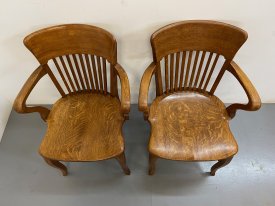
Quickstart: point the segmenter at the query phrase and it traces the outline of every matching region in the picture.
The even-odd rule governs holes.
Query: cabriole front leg
[[[211,176],[215,176],[216,171],[221,168],[229,164],[233,158],[234,157],[230,157],[225,159],[220,160],[215,164],[211,167],[211,171],[210,174]]]

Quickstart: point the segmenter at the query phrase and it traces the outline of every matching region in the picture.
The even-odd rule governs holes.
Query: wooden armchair
[[[40,147],[39,152],[48,164],[61,170],[64,176],[67,175],[67,169],[60,161],[95,161],[116,158],[120,164],[125,174],[129,175],[131,171],[127,168],[124,152],[124,139],[122,133],[122,128],[124,120],[128,119],[128,115],[130,110],[130,92],[129,83],[127,75],[123,69],[117,62],[117,50],[115,38],[108,32],[100,28],[88,25],[74,24],[69,25],[60,25],[40,30],[29,35],[24,39],[24,43],[39,61],[40,65],[31,75],[21,90],[14,102],[14,109],[20,113],[25,113],[38,112],[42,118],[47,124],[47,130]],[[44,75],[48,75],[59,92],[61,97],[53,106],[51,110],[40,106],[26,106],[26,100],[30,93],[37,83]],[[121,101],[118,94],[117,75],[121,83]]]
[[[194,161],[218,161],[211,169],[210,174],[214,176],[216,171],[229,163],[238,150],[237,144],[229,128],[229,120],[234,117],[238,109],[250,111],[254,111],[259,109],[261,105],[260,97],[252,84],[237,64],[232,61],[233,58],[238,50],[247,39],[247,33],[237,27],[222,23],[213,21],[184,21],[165,26],[157,31],[152,35],[151,40],[154,60],[146,70],[141,81],[139,99],[139,110],[143,112],[145,120],[148,119],[151,125],[151,131],[149,143],[149,174],[153,176],[155,169],[155,162],[158,157],[171,160]],[[247,104],[232,104],[226,108],[222,101],[214,95],[216,89],[226,70],[235,76],[243,88],[247,95],[249,100]],[[150,82],[153,76],[155,76],[156,88],[156,97],[150,106],[148,106],[148,93]]]

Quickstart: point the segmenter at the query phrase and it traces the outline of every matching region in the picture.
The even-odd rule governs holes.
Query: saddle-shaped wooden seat
[[[39,152],[44,157],[51,159],[67,161],[94,161],[112,158],[124,152],[124,142],[121,130],[124,120],[120,107],[120,103],[118,99],[109,95],[102,95],[94,93],[87,93],[85,94],[81,94],[69,95],[57,101],[53,106],[47,120],[48,125],[46,134],[41,144]]]
[[[149,149],[151,153],[157,156],[174,160],[199,161],[225,159],[236,154],[238,150],[237,144],[229,128],[229,118],[224,105],[217,97],[213,96],[205,95],[198,93],[185,92],[185,93],[178,92],[170,95],[157,97],[153,102],[150,108],[149,120],[151,124],[151,135],[149,145]]]

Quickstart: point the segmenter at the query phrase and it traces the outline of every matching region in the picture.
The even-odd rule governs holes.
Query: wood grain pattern
[[[54,104],[47,120],[48,128],[40,147],[40,154],[44,157],[51,159],[67,161],[93,161],[111,158],[116,156],[122,153],[124,149],[124,143],[121,131],[122,125],[124,121],[121,111],[120,103],[118,99],[109,95],[105,95],[90,93],[82,94],[69,95],[61,99]]]
[[[237,110],[241,109],[249,111],[253,111],[259,109],[261,105],[260,98],[255,88],[241,69],[232,60],[238,50],[247,39],[247,33],[240,28],[220,22],[195,20],[193,21],[184,21],[168,25],[156,31],[151,37],[151,42],[154,60],[145,71],[141,80],[139,98],[139,110],[144,113],[144,119],[149,121],[151,125],[151,132],[149,144],[149,174],[153,176],[155,169],[155,163],[158,157],[174,160],[195,161],[219,160],[219,162],[212,167],[211,171],[211,175],[215,174],[216,170],[228,164],[233,157],[237,152],[238,148],[237,144],[230,130],[228,122],[234,117]],[[233,104],[226,108],[214,93],[226,70],[235,76],[242,86],[248,97],[248,104]],[[150,107],[148,101],[148,96],[151,79],[155,75],[156,84],[156,97]],[[168,62],[169,57],[174,57],[176,54],[176,64],[170,60],[170,68]],[[218,72],[215,80],[213,76],[214,71]],[[165,70],[165,75],[161,76],[161,69]],[[172,77],[168,78],[169,74],[174,74],[175,78]],[[165,85],[162,88],[162,81]],[[164,68],[160,68],[162,64]]]
[[[24,39],[24,43],[40,62],[41,66],[35,70],[24,85],[17,97],[14,103],[14,109],[20,113],[39,112],[43,120],[47,122],[48,126],[46,134],[40,146],[40,153],[47,163],[51,166],[60,169],[63,175],[67,176],[67,167],[58,161],[93,161],[114,158],[118,160],[125,174],[131,174],[127,166],[124,151],[124,142],[122,134],[122,126],[124,121],[129,118],[128,115],[130,111],[130,92],[129,81],[126,73],[122,67],[117,63],[117,54],[116,41],[110,33],[100,28],[87,25],[73,24],[50,27],[40,30],[29,35]],[[37,83],[44,75],[49,75],[53,83],[62,96],[53,106],[51,111],[46,108],[40,106],[32,107],[26,106],[26,101],[30,93]],[[121,85],[121,100],[117,93],[118,88],[117,77],[119,77]],[[110,82],[106,82],[108,74],[110,78]],[[110,91],[107,88],[109,83]]]
[[[224,159],[237,153],[237,144],[230,130],[228,123],[229,118],[224,105],[219,99],[214,96],[210,96],[192,92],[179,92],[166,96],[157,97],[150,106],[149,120],[151,125],[151,135],[149,145],[149,152],[159,157],[176,160],[197,161]]]
[[[65,55],[70,54],[91,54],[103,57],[113,64],[117,63],[116,62],[116,41],[112,34],[105,30],[101,28],[89,25],[81,24],[68,24],[64,25],[59,25],[39,30],[25,37],[24,42],[25,46],[31,51],[42,65],[47,63],[47,61],[56,57]]]
[[[234,56],[239,49],[246,40],[248,36],[245,31],[237,27],[227,24],[220,22],[215,21],[199,20],[192,20],[188,21],[184,21],[175,23],[165,26],[154,32],[151,38],[151,45],[152,43],[154,61],[160,61],[164,56],[181,51],[189,51],[193,50],[198,51],[207,51],[219,54],[225,56],[226,59],[233,59]]]

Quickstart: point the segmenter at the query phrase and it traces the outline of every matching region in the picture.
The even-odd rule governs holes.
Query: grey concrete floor
[[[46,125],[40,118],[38,114],[21,115],[14,112],[11,113],[0,147],[0,205],[7,206],[25,205],[54,206],[70,205],[123,206],[179,205],[211,206],[240,205],[275,205],[275,117],[275,104],[266,104],[257,112],[238,112],[235,119],[231,121],[231,127],[239,145],[239,152],[228,166],[218,171],[215,177],[207,176],[209,171],[214,162],[191,163],[162,160],[157,161],[156,175],[152,176],[147,176],[147,144],[150,129],[148,123],[143,121],[142,114],[137,111],[137,105],[132,105],[130,120],[125,123],[124,130],[126,141],[126,157],[132,174],[126,177],[115,160],[87,163],[67,163],[70,175],[64,178],[57,169],[47,166],[37,152],[41,140],[46,129]]]

